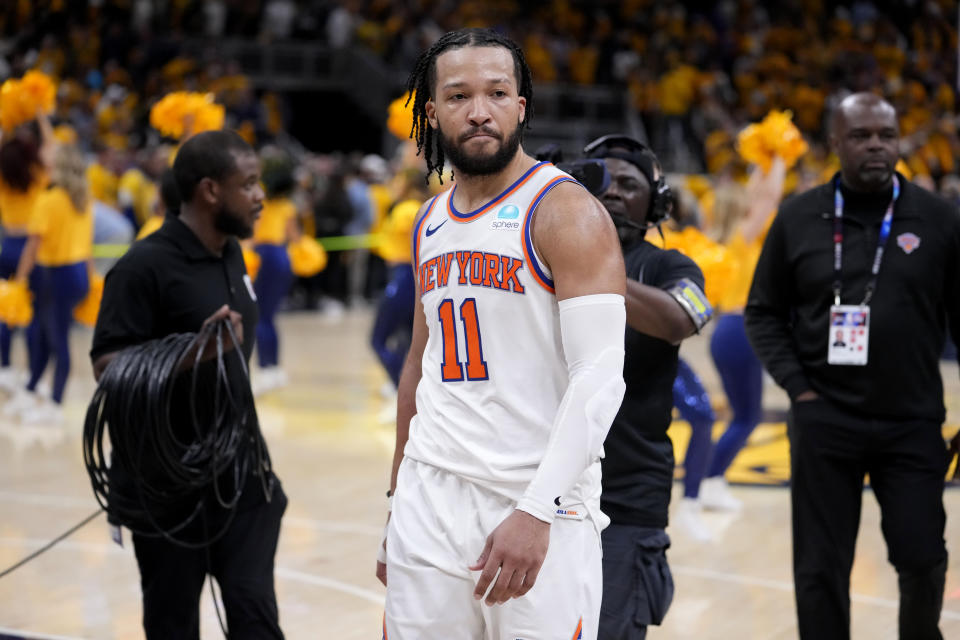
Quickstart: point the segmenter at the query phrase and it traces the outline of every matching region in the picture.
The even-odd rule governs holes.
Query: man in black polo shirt
[[[108,273],[91,353],[97,378],[117,353],[128,347],[177,333],[196,332],[206,323],[229,317],[239,338],[244,359],[250,361],[258,313],[255,295],[236,238],[250,237],[263,200],[258,157],[235,132],[213,130],[193,137],[180,148],[173,167],[181,203],[178,215],[168,215],[160,229],[132,247]],[[140,571],[143,596],[143,623],[148,639],[199,638],[199,599],[207,572],[217,578],[222,594],[231,638],[281,638],[272,574],[281,518],[287,500],[274,476],[262,478],[254,471],[246,478],[233,521],[223,537],[202,549],[185,549],[161,538],[133,535],[133,543]],[[171,420],[175,429],[191,424],[189,412],[190,375],[183,375],[175,382]],[[183,535],[217,531],[228,515],[210,495],[202,517]],[[199,418],[212,417],[211,394],[205,393],[215,376],[204,376],[197,394]],[[226,370],[232,388],[249,384],[238,362]],[[111,468],[111,484],[122,483],[128,470]]]
[[[939,361],[948,325],[955,338],[960,336],[960,217],[955,207],[895,174],[899,135],[895,108],[873,94],[851,94],[832,115],[831,143],[841,163],[841,172],[828,183],[785,202],[773,222],[760,257],[745,312],[746,329],[757,356],[792,400],[789,434],[791,446],[794,575],[800,636],[805,640],[849,639],[849,580],[859,523],[864,478],[867,473],[882,514],[882,529],[900,584],[899,638],[938,640],[947,557],[944,541],[945,517],[942,497],[948,457],[940,428],[945,417]]]
[[[624,254],[627,276],[626,302],[627,322],[624,369],[625,397],[604,444],[601,507],[612,523],[603,532],[603,591],[598,640],[643,640],[647,626],[660,624],[673,598],[673,583],[665,553],[671,542],[666,533],[674,467],[673,445],[667,434],[673,407],[673,384],[677,374],[680,341],[694,334],[709,320],[711,309],[703,292],[704,278],[694,261],[676,251],[660,249],[644,239],[646,229],[666,219],[673,205],[656,156],[636,139],[612,134],[590,143],[584,150],[588,158],[602,158],[610,176],[610,185],[599,197],[616,224]]]

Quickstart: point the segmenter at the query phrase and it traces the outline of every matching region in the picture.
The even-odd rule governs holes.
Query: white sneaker
[[[675,522],[681,527],[687,536],[699,542],[707,542],[713,539],[713,534],[703,521],[701,515],[701,505],[697,498],[683,498],[678,506],[677,510],[674,517]]]
[[[6,391],[10,393],[15,393],[18,389],[22,387],[22,376],[20,371],[12,368],[13,367],[4,367],[0,369],[0,390]]]
[[[23,425],[49,425],[53,426],[61,424],[64,418],[63,411],[59,405],[51,401],[43,401],[32,407],[25,409],[20,415],[20,420]]]
[[[289,381],[287,373],[279,367],[268,367],[258,371],[253,381],[252,388],[254,395],[257,396],[279,389],[288,385]]]
[[[24,411],[39,405],[40,399],[38,395],[20,387],[14,394],[10,400],[4,404],[0,413],[6,417],[11,417],[19,415]]]
[[[742,502],[731,494],[726,480],[722,477],[711,477],[703,480],[700,487],[700,502],[704,509],[710,510],[734,512],[739,511],[742,507]]]

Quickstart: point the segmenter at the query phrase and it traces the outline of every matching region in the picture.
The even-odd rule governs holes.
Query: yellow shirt
[[[131,205],[139,224],[143,224],[150,218],[157,194],[157,188],[153,181],[139,169],[131,168],[122,175],[118,184],[118,202],[123,209]]]
[[[160,228],[164,221],[164,215],[153,215],[146,220],[137,235],[136,239],[139,240],[148,236]]]
[[[114,173],[98,163],[94,162],[89,165],[87,169],[87,179],[90,186],[90,192],[92,197],[97,200],[113,207],[117,207],[117,200],[118,178]]]
[[[280,198],[266,201],[260,216],[255,225],[253,239],[256,244],[284,245],[287,240],[287,228],[289,221],[295,217],[297,213],[296,207],[289,198]]]
[[[28,225],[38,197],[43,193],[47,185],[47,179],[45,175],[40,179],[35,180],[25,193],[11,188],[0,180],[0,221],[6,234],[13,236],[26,234]]]
[[[762,247],[764,235],[762,234],[751,242],[747,242],[738,231],[727,245],[731,257],[734,261],[735,266],[731,277],[721,294],[718,306],[721,312],[741,312],[746,305],[753,277]]]
[[[393,200],[390,190],[387,186],[380,184],[372,184],[369,188],[369,194],[372,205],[373,213],[373,224],[370,226],[375,233],[385,222],[389,213],[390,207]]]
[[[410,263],[412,250],[412,232],[417,213],[422,203],[417,200],[409,199],[401,202],[394,206],[380,231],[381,238],[377,253],[386,261],[400,263]]]
[[[91,257],[93,240],[93,204],[89,201],[84,211],[77,211],[65,190],[60,187],[55,187],[42,193],[37,200],[28,228],[29,235],[41,236],[37,254],[37,264],[50,267],[68,265],[86,261]]]

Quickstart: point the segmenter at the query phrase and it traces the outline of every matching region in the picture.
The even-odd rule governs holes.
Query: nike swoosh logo
[[[445,220],[435,227],[431,228],[428,226],[426,230],[425,235],[428,237],[434,234],[441,227],[445,224],[447,220]]]

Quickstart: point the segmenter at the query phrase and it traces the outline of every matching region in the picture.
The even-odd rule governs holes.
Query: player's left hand
[[[482,598],[496,575],[496,581],[485,600],[486,605],[502,604],[510,599],[523,596],[533,587],[547,552],[550,534],[550,524],[520,510],[514,510],[488,537],[483,551],[475,564],[468,568],[472,571],[483,570],[474,592],[475,600]]]

